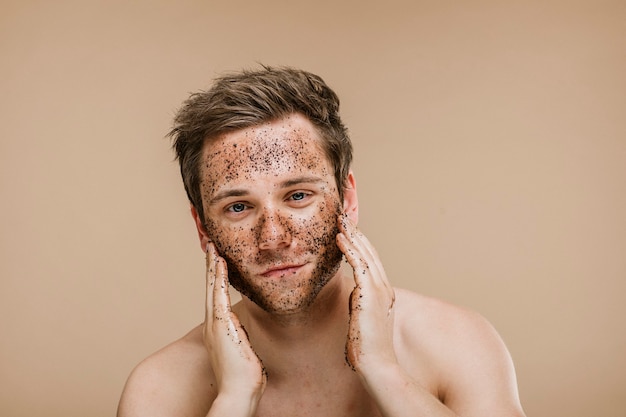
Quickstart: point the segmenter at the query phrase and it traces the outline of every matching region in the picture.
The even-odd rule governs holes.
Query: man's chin
[[[256,291],[251,291],[247,289],[238,290],[240,293],[268,313],[274,314],[287,315],[305,311],[312,305],[319,291],[299,291],[292,289],[287,289],[283,291],[274,291],[268,294],[264,294]]]

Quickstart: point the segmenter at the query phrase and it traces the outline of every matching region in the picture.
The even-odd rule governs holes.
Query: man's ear
[[[354,173],[350,170],[347,178],[344,185],[343,194],[344,198],[343,211],[350,219],[355,225],[358,223],[358,200],[356,186],[356,181],[354,175]]]
[[[208,234],[204,225],[204,221],[200,217],[192,203],[191,208],[191,213],[195,223],[197,229],[202,251],[206,253],[208,244],[211,240]]]

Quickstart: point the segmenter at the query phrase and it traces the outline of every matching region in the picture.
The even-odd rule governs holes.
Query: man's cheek
[[[230,250],[230,245],[228,242],[227,236],[219,226],[214,222],[210,219],[206,219],[206,227],[209,238],[212,240],[216,247],[221,257]]]
[[[230,265],[240,263],[242,258],[246,256],[248,246],[249,236],[245,236],[242,229],[226,229],[218,227],[213,221],[207,220],[207,232],[214,243],[220,256],[224,257]]]

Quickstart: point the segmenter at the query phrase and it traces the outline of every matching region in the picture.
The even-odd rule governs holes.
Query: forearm
[[[417,383],[396,364],[392,366],[379,366],[366,370],[358,370],[368,392],[373,396],[383,416],[390,417],[453,417],[457,415],[424,387]]]

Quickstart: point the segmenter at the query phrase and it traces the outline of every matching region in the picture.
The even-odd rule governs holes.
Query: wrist
[[[258,403],[262,393],[252,393],[249,395],[245,395],[240,392],[234,393],[220,392],[213,402],[207,417],[221,417],[227,415],[233,417],[252,417],[255,415]]]
[[[355,368],[356,371],[367,386],[377,385],[384,386],[392,386],[394,382],[405,377],[405,373],[399,365],[397,361],[393,360],[387,360],[371,358],[371,360],[362,360]]]
[[[371,354],[367,355],[363,354],[353,357],[351,363],[355,371],[363,378],[375,378],[383,376],[379,374],[387,374],[401,370],[396,357],[392,352],[391,354],[377,354],[375,355]]]

